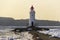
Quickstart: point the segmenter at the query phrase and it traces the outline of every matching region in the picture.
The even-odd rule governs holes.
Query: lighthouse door
[[[33,24],[33,20],[31,23],[31,26],[33,26],[34,22]]]

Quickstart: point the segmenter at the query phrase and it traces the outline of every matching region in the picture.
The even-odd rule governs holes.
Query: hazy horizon
[[[31,5],[33,5],[35,9],[34,9],[36,13],[36,19],[43,20],[49,20],[60,21],[60,0],[0,0],[0,17],[10,17],[16,19],[29,19],[29,14]]]

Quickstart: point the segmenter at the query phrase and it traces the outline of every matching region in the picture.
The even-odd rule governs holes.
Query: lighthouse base
[[[29,22],[29,26],[35,26],[35,22],[31,21],[33,22]]]

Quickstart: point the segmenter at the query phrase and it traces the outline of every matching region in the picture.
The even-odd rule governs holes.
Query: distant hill
[[[27,19],[23,20],[25,19],[17,20],[15,20],[12,18],[0,17],[0,25],[3,26],[28,26],[29,22],[29,20]],[[43,20],[36,20],[36,26],[60,26],[60,22],[56,21]]]

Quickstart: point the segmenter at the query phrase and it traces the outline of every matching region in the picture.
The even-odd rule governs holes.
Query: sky
[[[0,17],[11,17],[15,19],[29,19],[30,13],[29,14],[30,10],[30,8],[33,4],[34,7],[35,13],[36,11],[35,16],[36,14],[35,18],[39,20],[49,20],[60,21],[60,0],[0,0]]]

